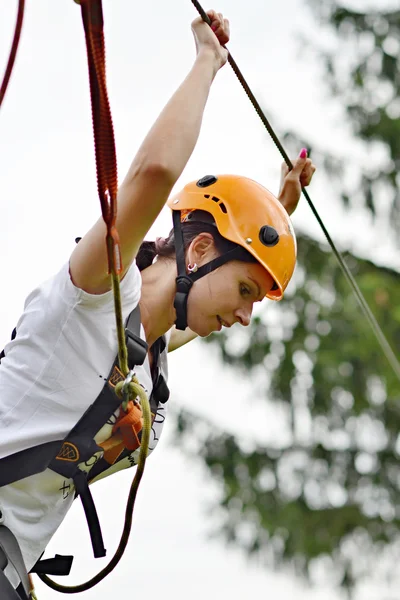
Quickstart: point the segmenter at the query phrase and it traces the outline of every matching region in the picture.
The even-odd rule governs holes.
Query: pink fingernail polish
[[[302,149],[299,156],[303,159],[307,157],[307,150],[306,148],[302,148]]]

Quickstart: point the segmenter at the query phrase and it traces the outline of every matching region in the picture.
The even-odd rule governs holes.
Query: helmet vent
[[[224,214],[227,214],[227,209],[225,205],[218,197],[214,196],[212,196],[211,199],[216,203],[218,203],[221,210]],[[210,197],[210,195],[208,194],[204,194],[204,198],[209,199]]]
[[[268,247],[272,247],[276,245],[279,241],[279,234],[273,226],[265,225],[261,227],[259,234],[259,238],[263,245]]]
[[[205,176],[199,180],[198,180],[196,185],[199,187],[206,187],[215,183],[216,181],[217,183],[217,177],[216,177],[212,175],[207,175]]]

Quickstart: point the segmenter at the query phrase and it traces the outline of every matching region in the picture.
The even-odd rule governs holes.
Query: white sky
[[[27,3],[25,22],[15,69],[0,115],[0,219],[2,298],[0,329],[0,346],[7,340],[31,288],[54,272],[69,257],[76,236],[83,235],[100,213],[96,184],[85,46],[79,7],[71,0],[37,0]],[[180,600],[227,597],[237,600],[253,596],[299,600],[337,600],[338,596],[322,588],[310,592],[290,576],[270,574],[265,568],[247,564],[239,552],[226,551],[220,541],[209,542],[207,532],[214,521],[207,517],[209,502],[219,492],[205,479],[207,475],[168,444],[169,426],[148,464],[136,507],[131,541],[122,562],[103,584],[78,598],[125,597],[131,585],[131,596]],[[348,128],[341,125],[342,113],[321,84],[320,71],[307,55],[299,52],[298,34],[313,39],[318,27],[302,0],[280,2],[221,0],[215,7],[231,19],[232,37],[229,46],[244,75],[278,131],[296,128],[339,154],[356,153],[364,160],[360,147],[350,141]],[[189,0],[134,2],[126,0],[104,0],[110,102],[113,114],[121,179],[147,131],[192,64],[195,52],[189,23],[197,15]],[[276,193],[281,159],[228,65],[214,82],[198,145],[178,185],[208,173],[240,173],[260,181]],[[215,352],[196,342],[170,356],[172,402],[195,410],[237,432],[239,422],[226,414],[227,398],[234,398],[236,410],[249,409],[249,432],[256,417],[270,432],[277,425],[272,414],[249,408],[249,386],[243,382],[239,389],[230,372],[219,367]],[[366,254],[374,250],[383,262],[391,247],[366,231],[370,220],[357,212],[347,218],[327,191],[327,184],[316,179],[309,191],[333,238]],[[48,552],[73,553],[79,556],[70,581],[79,582],[98,571],[104,562],[93,560],[80,505],[78,501],[54,539]],[[110,557],[117,544],[132,471],[128,471],[96,485],[94,490]],[[13,32],[17,1],[0,0],[0,74],[5,66]],[[307,206],[303,204],[294,216],[294,224],[322,238]],[[154,236],[166,234],[170,227],[170,216],[165,212],[153,229]],[[54,598],[55,593],[38,584],[39,600]],[[363,600],[373,600],[372,590],[363,591]],[[202,372],[193,384],[192,372]]]

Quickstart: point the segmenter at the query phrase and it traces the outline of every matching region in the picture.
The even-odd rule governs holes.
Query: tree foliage
[[[197,453],[223,488],[224,533],[227,540],[238,544],[249,553],[261,552],[272,565],[290,564],[303,574],[312,574],[318,561],[331,569],[335,580],[350,587],[363,575],[368,575],[371,565],[384,553],[397,553],[400,549],[400,436],[400,386],[359,307],[333,255],[313,241],[304,237],[300,239],[298,265],[295,276],[296,288],[279,307],[270,307],[253,321],[241,342],[241,352],[235,351],[234,335],[244,335],[242,331],[212,335],[208,341],[219,346],[222,358],[238,373],[257,374],[258,389],[253,391],[255,398],[272,404],[285,416],[284,437],[280,425],[274,438],[250,449],[234,436],[209,426],[207,436],[198,439]],[[400,346],[399,274],[348,255],[347,261],[394,349]],[[191,449],[197,430],[192,414],[181,412],[178,422],[181,443]]]
[[[389,221],[397,231],[400,224],[400,197],[398,189],[398,172],[400,164],[400,74],[399,66],[400,44],[400,10],[384,10],[385,1],[376,4],[376,8],[363,11],[351,9],[348,2],[332,0],[308,0],[326,36],[322,37],[316,47],[320,59],[324,64],[327,83],[331,91],[343,105],[355,135],[366,143],[370,150],[380,150],[368,164],[361,165],[353,163],[346,166],[352,171],[351,180],[342,192],[343,201],[349,202],[351,198],[363,197],[366,208],[373,214],[377,212],[383,194],[389,205]],[[333,40],[325,45],[323,39]],[[346,167],[341,163],[342,174]]]
[[[188,453],[192,447],[221,487],[222,530],[227,540],[243,548],[249,555],[262,554],[271,566],[289,565],[313,579],[321,566],[335,582],[351,589],[374,574],[395,575],[400,551],[400,386],[333,255],[313,240],[301,236],[294,289],[278,307],[270,306],[243,332],[231,331],[208,337],[208,343],[218,346],[222,360],[238,374],[257,380],[254,399],[272,406],[285,420],[276,425],[276,434],[258,446],[210,425],[197,429],[198,418],[182,410],[177,421],[180,441]],[[400,10],[356,10],[336,0],[308,0],[329,42],[318,47],[330,90],[343,104],[355,136],[378,158],[361,165],[342,160],[307,140],[301,140],[313,150],[314,161],[325,168],[347,207],[362,197],[366,209],[373,215],[379,211],[382,200],[388,208],[388,222],[396,232],[400,224],[400,202],[397,173],[400,163]],[[346,260],[394,351],[400,349],[400,274],[391,269],[382,268],[347,253]],[[290,147],[296,133],[287,134],[285,143]],[[318,34],[312,43],[320,44]]]

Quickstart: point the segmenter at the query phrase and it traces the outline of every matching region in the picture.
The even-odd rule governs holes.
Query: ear
[[[199,266],[208,262],[218,256],[215,246],[214,238],[210,233],[204,232],[195,237],[188,248],[186,255],[186,260],[187,264],[193,264],[195,263]]]

